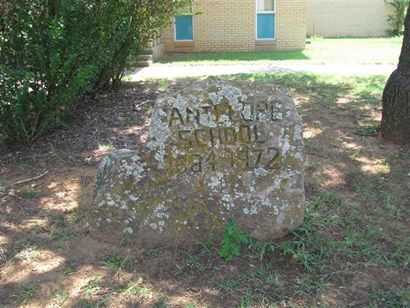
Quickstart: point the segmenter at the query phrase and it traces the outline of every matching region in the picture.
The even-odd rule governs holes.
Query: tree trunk
[[[385,87],[383,94],[383,111],[381,127],[381,134],[384,139],[405,145],[410,145],[410,6],[408,7],[405,23],[405,30],[403,44],[397,69],[392,73]]]

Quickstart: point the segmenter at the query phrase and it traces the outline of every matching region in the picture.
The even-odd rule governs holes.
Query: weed
[[[150,258],[154,258],[159,256],[159,250],[157,249],[150,249],[152,250],[148,250],[143,253],[144,256]]]
[[[29,164],[25,163],[22,163],[17,166],[18,169],[25,173],[32,172],[35,168],[35,167]]]
[[[114,252],[113,252],[106,255],[102,258],[102,264],[107,267],[112,269],[119,270],[120,270],[126,259],[121,256],[118,253]]]
[[[27,187],[23,187],[18,191],[18,195],[23,198],[26,199],[32,199],[36,198],[39,194],[39,191],[33,188]]]
[[[260,257],[258,258],[262,261],[264,257],[266,254],[271,252],[272,254],[275,250],[275,248],[276,246],[274,242],[263,242],[253,238],[251,239],[250,239],[248,248],[250,249]]]
[[[110,152],[115,150],[115,147],[113,143],[111,142],[113,141],[110,141],[106,144],[100,144],[99,142],[98,146],[98,150],[104,152]]]
[[[161,295],[159,299],[156,303],[154,303],[153,307],[156,308],[167,308],[172,306],[168,304],[168,297],[165,295]]]
[[[223,232],[222,239],[221,247],[219,251],[221,257],[227,261],[232,261],[234,257],[240,256],[240,250],[241,246],[248,244],[248,239],[246,235],[241,231],[233,220],[228,220],[225,228]]]
[[[37,247],[33,246],[28,246],[27,248],[21,251],[17,254],[16,255],[17,258],[22,260],[31,261],[40,259],[41,255],[41,252],[37,250]]]
[[[253,307],[254,296],[251,292],[247,292],[240,300],[238,307],[239,306],[241,308],[246,308]]]
[[[64,269],[62,273],[63,273],[64,276],[69,276],[75,273],[75,270],[73,268],[69,267],[68,267]]]
[[[353,148],[347,148],[346,147],[345,152],[348,156],[349,158],[353,160],[359,157],[360,153],[361,152],[357,149]]]
[[[36,295],[36,290],[35,286],[31,283],[24,283],[26,284],[19,285],[16,291],[11,297],[11,304],[15,305],[17,306],[25,303]]]
[[[131,282],[124,288],[121,290],[121,294],[128,296],[132,295],[136,295],[140,297],[141,298],[149,298],[152,296],[150,291],[149,289],[142,286],[142,282],[144,281],[140,277],[137,281]]]
[[[81,298],[76,306],[76,307],[81,308],[92,308],[109,307],[110,296],[108,296],[96,301],[91,301],[87,299]]]
[[[107,267],[118,271],[122,270],[126,270],[136,272],[137,270],[134,263],[128,258],[126,256],[125,258],[121,256],[117,253],[113,252],[106,255],[102,258],[102,264]]]
[[[299,281],[299,285],[296,291],[297,294],[304,294],[308,295],[310,294],[319,292],[326,288],[326,284],[321,280],[315,280],[310,277],[306,277]]]
[[[84,298],[80,299],[77,305],[78,308],[93,308],[95,307],[93,303],[90,301],[86,299],[82,299]]]
[[[90,296],[91,296],[95,294],[99,291],[101,287],[102,277],[100,274],[95,274],[93,278],[90,280],[88,282],[82,289],[83,289],[85,295]]]
[[[99,132],[101,132],[105,134],[110,137],[112,135],[113,129],[113,128],[108,126],[104,124],[98,123],[96,126],[96,130]]]
[[[294,238],[290,241],[286,241],[281,244],[281,249],[284,254],[291,254],[302,264],[306,271],[312,272],[322,266],[322,261],[326,254],[331,254],[329,246],[329,240],[326,236],[326,228],[331,225],[335,225],[339,223],[336,215],[331,212],[345,208],[345,203],[343,199],[337,191],[329,191],[319,193],[313,196],[308,200],[305,215],[305,223],[301,226],[293,231]],[[330,211],[325,214],[318,211],[320,209]]]
[[[46,242],[45,238],[42,237],[38,235],[34,235],[30,240],[30,243],[34,245],[44,245]]]
[[[125,238],[121,239],[120,244],[121,247],[130,247],[132,243],[131,239],[128,237],[123,237]]]
[[[198,268],[200,264],[200,261],[198,257],[199,256],[193,255],[188,254],[185,261],[187,267],[196,268]]]
[[[77,212],[73,212],[69,217],[68,220],[69,222],[77,224],[81,222],[82,218],[81,217]]]
[[[242,284],[242,283],[246,281],[246,277],[241,275],[236,278],[223,281],[219,286],[221,289],[225,289],[231,291],[236,291]]]
[[[49,227],[53,229],[64,227],[66,227],[67,223],[67,219],[64,213],[59,213],[52,216],[51,217],[49,223]]]
[[[1,265],[3,264],[1,263],[6,263],[8,259],[7,254],[7,250],[6,245],[2,244],[0,244],[0,261],[1,261],[0,265]],[[1,269],[1,266],[0,267]]]
[[[71,239],[74,235],[72,231],[68,228],[64,228],[63,230],[59,231],[52,231],[51,236],[53,240],[60,240],[65,241]]]
[[[282,284],[279,279],[279,276],[275,273],[274,272],[271,264],[266,264],[261,266],[249,269],[246,274],[246,279],[249,281],[253,280],[256,281],[264,286],[269,286],[274,287],[277,289],[281,289],[283,288]]]
[[[65,302],[67,301],[68,297],[68,292],[64,291],[57,293],[55,297],[55,304],[59,306],[60,306]]]
[[[203,252],[203,253],[207,254],[211,254],[213,252],[214,248],[214,246],[212,240],[206,240],[199,243],[201,245]]]
[[[36,234],[39,234],[44,232],[44,228],[41,225],[37,224],[32,227],[32,231]]]
[[[357,135],[365,137],[378,135],[377,134],[379,125],[379,123],[377,122],[371,121],[373,122],[367,122],[363,124],[362,124],[357,128],[356,133]]]
[[[384,307],[410,307],[410,291],[408,290],[395,289],[391,291],[386,291],[377,289],[373,289],[370,294],[370,298],[377,306]]]
[[[290,254],[294,256],[298,261],[302,263],[306,271],[313,272],[314,268],[314,264],[320,262],[323,256],[322,254],[313,254],[306,248],[306,244],[301,240],[296,240],[292,243],[288,242],[284,242],[281,247],[282,251],[286,254]]]
[[[382,196],[383,204],[386,209],[391,215],[395,215],[397,212],[397,206],[399,203],[399,202],[394,196],[387,192],[382,192],[381,194]]]

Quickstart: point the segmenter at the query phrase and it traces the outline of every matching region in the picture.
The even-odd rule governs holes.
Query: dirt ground
[[[204,242],[186,247],[166,246],[146,251],[128,247],[126,240],[115,246],[93,239],[88,226],[89,214],[98,163],[104,155],[116,149],[125,148],[133,149],[145,141],[154,102],[159,93],[181,85],[172,83],[166,90],[159,90],[159,84],[135,84],[126,86],[117,92],[101,96],[80,106],[66,126],[55,130],[31,144],[21,144],[0,148],[0,306],[55,307],[241,307],[276,305],[280,307],[326,306],[333,307],[348,307],[378,306],[404,307],[410,304],[410,149],[387,143],[379,137],[376,129],[381,116],[380,92],[353,92],[346,84],[334,85],[312,78],[309,82],[301,79],[300,85],[290,85],[280,78],[275,83],[284,87],[295,97],[304,123],[304,135],[307,154],[306,171],[307,211],[305,225],[284,239],[268,244],[254,243],[242,249],[241,257],[227,263],[218,254],[219,243]],[[12,183],[46,173],[44,177],[18,185]]]

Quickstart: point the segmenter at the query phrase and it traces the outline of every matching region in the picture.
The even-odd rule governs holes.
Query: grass
[[[49,221],[49,227],[52,229],[60,228],[61,227],[65,227],[67,224],[67,218],[64,213],[53,214]]]
[[[39,194],[39,191],[34,188],[28,187],[24,187],[18,190],[18,195],[24,199],[32,199],[36,198]]]
[[[207,53],[189,54],[183,54],[166,56],[158,60],[159,63],[178,64],[184,64],[188,65],[199,64],[243,64],[247,62],[260,63],[264,63],[274,61],[281,61],[297,63],[314,64],[334,63],[353,64],[397,64],[399,54],[402,42],[402,38],[311,38],[311,44],[307,44],[305,50],[291,51],[257,52]]]
[[[103,277],[99,274],[95,274],[93,278],[87,282],[87,283],[82,289],[85,295],[87,296],[91,296],[97,293],[101,289],[102,279]]]
[[[62,306],[67,300],[69,296],[67,292],[66,291],[62,291],[58,293],[57,293],[55,297],[55,304],[58,306]]]
[[[410,307],[410,290],[395,289],[392,291],[388,291],[377,289],[372,290],[370,297],[374,301],[375,305],[382,307]]]
[[[101,262],[103,266],[112,270],[119,271],[125,270],[128,271],[135,272],[137,269],[135,265],[130,258],[121,256],[116,252],[110,252],[102,257]]]
[[[25,303],[36,295],[36,287],[34,284],[30,283],[25,283],[18,286],[16,292],[11,297],[11,304],[18,306],[23,304]]]
[[[373,136],[377,135],[378,127],[379,127],[379,123],[374,121],[369,121],[359,125],[356,132],[359,136],[365,136],[363,137]]]
[[[129,296],[136,295],[141,298],[147,298],[151,297],[151,293],[149,289],[145,287],[142,286],[142,282],[143,282],[141,278],[140,277],[137,281],[133,281],[129,283],[122,289],[120,293],[126,296]]]
[[[322,307],[338,305],[347,306],[355,303],[367,307],[409,307],[410,239],[408,226],[410,189],[408,181],[409,163],[409,151],[386,143],[377,136],[379,120],[374,115],[380,115],[382,91],[387,78],[383,76],[357,77],[323,76],[300,73],[294,74],[279,73],[275,74],[243,74],[223,78],[238,81],[264,83],[280,88],[297,99],[304,121],[305,133],[314,133],[305,137],[307,158],[306,169],[306,186],[307,198],[304,224],[284,238],[265,243],[252,240],[241,247],[240,255],[228,263],[219,255],[220,241],[204,241],[185,247],[169,245],[139,252],[135,256],[132,244],[124,240],[119,247],[99,246],[95,241],[91,246],[88,237],[83,244],[75,231],[76,223],[86,223],[89,215],[80,210],[62,214],[43,214],[50,219],[47,225],[34,225],[27,234],[22,232],[1,247],[0,260],[14,259],[13,270],[17,272],[20,260],[31,262],[33,250],[23,246],[17,251],[19,243],[26,245],[28,237],[38,236],[35,247],[47,249],[66,258],[66,263],[49,272],[64,284],[64,291],[53,295],[50,301],[81,307],[121,306],[133,303],[143,306],[166,307],[181,306],[240,307],[311,306]],[[9,283],[11,295],[7,302],[30,304],[33,297],[44,298],[45,282],[50,283],[54,278],[33,275],[26,281],[36,281],[36,286],[27,282],[20,285]],[[80,296],[73,298],[73,289],[67,281],[83,280]],[[170,88],[175,86],[169,81],[160,81],[145,86]],[[63,251],[54,244],[66,241],[74,250]],[[94,244],[99,247],[98,252],[88,253]],[[75,249],[76,245],[84,245],[80,254]],[[49,234],[45,243],[39,241]]]
[[[111,269],[119,270],[122,266],[126,260],[126,259],[119,255],[115,252],[113,252],[106,255],[102,258],[102,264],[107,267]]]

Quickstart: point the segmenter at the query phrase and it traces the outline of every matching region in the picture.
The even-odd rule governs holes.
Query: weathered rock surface
[[[304,213],[304,151],[301,120],[296,110],[294,102],[289,96],[278,93],[272,86],[240,83],[207,79],[190,85],[183,90],[159,98],[156,104],[146,145],[137,151],[120,150],[104,158],[100,166],[92,209],[94,232],[103,238],[118,240],[125,236],[148,245],[172,242],[182,243],[186,241],[219,238],[227,219],[233,218],[242,229],[260,240],[270,240],[285,235],[287,231],[301,225]]]

